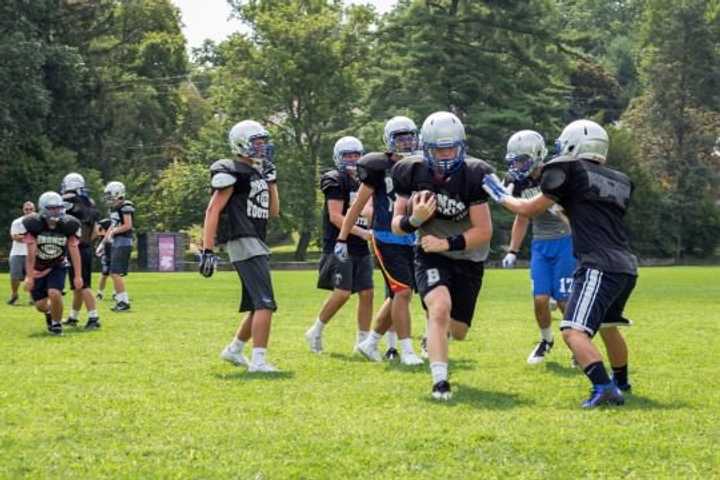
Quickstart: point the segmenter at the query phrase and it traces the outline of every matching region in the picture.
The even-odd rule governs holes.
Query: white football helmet
[[[432,114],[425,119],[421,129],[421,139],[424,159],[433,172],[441,173],[446,177],[453,174],[462,166],[465,156],[465,142],[466,136],[464,126],[458,117],[451,112],[440,111]],[[456,148],[455,157],[448,159],[437,159],[434,150],[439,148]]]
[[[355,168],[355,162],[345,162],[343,159],[344,155],[350,153],[357,153],[361,156],[364,152],[364,148],[362,143],[358,138],[351,136],[345,136],[336,141],[333,151],[333,157],[335,164],[339,170],[344,170],[348,168]]]
[[[605,164],[609,146],[609,138],[605,129],[595,122],[588,120],[578,120],[567,125],[556,142],[557,155],[569,157],[572,159],[587,159],[601,164]]]
[[[532,130],[522,130],[513,134],[508,141],[507,146],[507,151],[505,159],[508,166],[508,174],[514,179],[519,181],[524,179],[540,164],[547,154],[547,150],[543,136],[537,132]]]
[[[124,184],[118,181],[110,181],[106,186],[104,190],[104,197],[106,201],[112,202],[121,199],[125,197],[125,188]]]
[[[405,153],[410,153],[418,150],[418,134],[417,127],[413,120],[404,116],[395,116],[385,123],[383,139],[385,143],[388,152]],[[405,139],[401,139],[401,142],[407,145],[398,145],[396,142],[399,136],[408,137]]]
[[[53,191],[47,191],[40,196],[38,202],[39,214],[49,220],[55,221],[61,218],[65,212],[65,203],[60,194]]]
[[[61,186],[60,193],[63,194],[70,192],[74,192],[79,193],[85,189],[85,179],[81,174],[73,172],[66,175],[63,179]]]
[[[272,159],[272,146],[269,141],[270,135],[268,131],[258,122],[251,120],[244,120],[234,125],[229,132],[228,137],[231,150],[234,154],[252,158],[263,158]],[[265,143],[262,150],[257,150],[253,144],[253,141],[259,138],[265,138]]]

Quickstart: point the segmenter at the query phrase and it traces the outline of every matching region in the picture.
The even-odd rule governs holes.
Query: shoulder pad
[[[120,212],[124,214],[130,213],[134,213],[135,209],[134,204],[130,201],[125,200],[127,201],[124,201],[120,208]]]
[[[341,173],[336,169],[332,169],[322,174],[320,181],[320,187],[322,191],[332,188],[342,188],[343,184],[342,177]]]
[[[213,163],[210,168],[211,174],[211,187],[215,189],[223,189],[232,185],[237,182],[235,163],[233,160],[227,159],[221,159]]]
[[[79,220],[71,215],[65,215],[59,223],[60,231],[67,236],[74,235],[78,235],[81,228],[81,224]]]
[[[26,231],[31,234],[36,235],[42,231],[44,227],[44,222],[42,218],[39,214],[35,213],[30,215],[23,218],[22,222],[25,227]]]
[[[233,160],[229,159],[221,159],[216,161],[210,166],[210,170],[211,174],[213,174],[221,172],[226,173],[236,173],[236,164]]]
[[[564,156],[558,156],[546,162],[542,165],[543,168],[549,166],[577,161],[577,159],[566,155]]]
[[[357,163],[358,168],[364,168],[371,171],[385,171],[392,167],[393,163],[389,158],[388,154],[381,152],[372,152],[363,156]]]
[[[484,175],[489,174],[495,173],[495,169],[489,164],[483,160],[473,157],[467,157],[465,161],[467,170],[473,177],[477,177],[481,179]]]

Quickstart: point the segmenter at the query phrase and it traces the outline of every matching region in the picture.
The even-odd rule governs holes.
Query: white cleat
[[[418,357],[414,351],[409,352],[401,353],[401,364],[408,366],[414,366],[423,365],[424,361],[419,357]]]
[[[322,342],[322,336],[314,333],[313,328],[307,330],[305,334],[305,339],[311,352],[316,353],[322,353],[323,349]]]
[[[229,345],[221,352],[220,357],[221,359],[240,367],[248,367],[249,363],[248,359],[240,352],[235,353],[231,351]]]
[[[260,363],[258,364],[254,363],[249,365],[248,372],[267,373],[276,373],[281,371],[273,365],[269,363]]]
[[[382,362],[382,357],[378,349],[378,345],[366,340],[356,345],[356,351],[362,354],[367,360],[374,362]]]

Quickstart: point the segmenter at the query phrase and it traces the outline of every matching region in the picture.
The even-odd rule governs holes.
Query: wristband
[[[445,238],[448,242],[448,247],[449,245],[448,251],[454,251],[465,250],[466,246],[466,240],[463,234],[460,234]]]
[[[347,241],[348,240],[344,239],[337,238],[336,241],[336,243],[347,243]]]
[[[401,218],[400,223],[400,228],[407,233],[411,233],[415,232],[418,228],[418,226],[413,225],[411,221],[409,216],[405,215]]]
[[[519,255],[519,251],[513,250],[508,250],[508,253],[516,255],[516,256]]]

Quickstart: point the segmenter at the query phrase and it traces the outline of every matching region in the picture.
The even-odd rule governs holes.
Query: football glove
[[[262,172],[263,176],[267,183],[273,183],[277,182],[277,171],[276,167],[273,162],[267,159],[263,159]]]
[[[349,257],[348,250],[348,246],[346,241],[337,240],[335,244],[334,250],[334,254],[337,260],[344,263],[344,262],[348,261]]]
[[[507,189],[502,183],[500,179],[494,174],[493,174],[483,176],[483,188],[487,193],[494,201],[498,203],[502,203],[506,198],[510,196],[510,193]]]
[[[200,258],[199,269],[200,274],[205,277],[208,278],[212,276],[216,268],[218,258],[211,249],[204,249],[201,254]]]
[[[502,267],[507,269],[508,268],[512,268],[514,267],[516,262],[517,256],[515,253],[510,253],[505,254],[507,255],[502,259]]]

